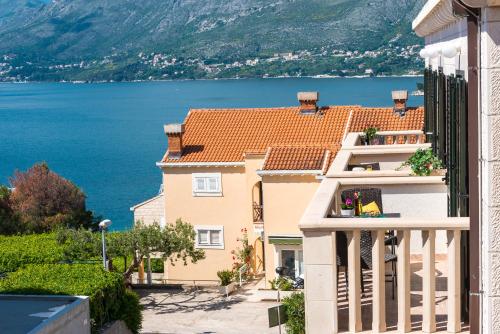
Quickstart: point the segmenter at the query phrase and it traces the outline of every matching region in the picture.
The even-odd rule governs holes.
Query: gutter
[[[482,314],[481,309],[482,298],[481,265],[481,201],[480,193],[481,181],[481,148],[481,138],[479,129],[481,128],[479,110],[481,95],[479,83],[480,77],[481,40],[480,35],[480,27],[481,13],[479,9],[473,7],[484,5],[486,1],[474,0],[452,0],[454,13],[461,14],[467,17],[468,69],[467,78],[468,140],[468,185],[470,228],[468,237],[469,261],[469,325],[471,334],[477,334],[481,333]]]
[[[257,169],[256,174],[260,176],[271,176],[276,175],[280,176],[291,175],[322,175],[323,170],[258,170]]]
[[[156,166],[160,168],[173,167],[238,167],[245,166],[245,162],[171,162],[167,163],[163,162],[158,162],[157,161]]]
[[[480,13],[477,9],[469,8],[465,8],[471,15],[467,15],[468,67],[468,148],[468,161],[469,169],[468,173],[469,183],[469,211],[470,221],[469,244],[469,274],[470,278],[469,315],[470,334],[479,334],[481,331],[481,274],[480,270],[481,242],[480,234],[481,226],[480,193],[480,180],[481,174],[479,153],[480,140],[479,129],[480,123],[479,110],[480,96],[479,85],[480,31],[479,27]],[[460,0],[453,0],[457,5],[464,6]]]

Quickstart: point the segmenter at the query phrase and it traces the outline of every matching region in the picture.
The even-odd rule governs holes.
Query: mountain
[[[408,53],[413,55],[416,51],[407,47],[422,43],[411,31],[411,22],[425,0],[157,0],[0,0],[0,53],[12,69],[0,68],[0,77],[21,77],[31,79],[112,79],[120,71],[125,73],[124,79],[162,78],[235,76],[270,75],[295,75],[312,74],[334,74],[344,69],[340,66],[349,52],[359,52],[354,56],[347,56],[347,69],[367,71],[368,65],[375,73],[397,72],[387,53],[391,49],[394,54],[403,57]],[[419,60],[399,60],[396,67],[418,68]],[[368,58],[381,58],[376,61],[358,63],[355,59],[368,50]],[[277,57],[278,61],[267,61]]]

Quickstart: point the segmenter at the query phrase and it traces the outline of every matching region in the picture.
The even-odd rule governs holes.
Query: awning
[[[302,245],[302,237],[300,236],[269,236],[267,241],[271,244],[280,245]]]

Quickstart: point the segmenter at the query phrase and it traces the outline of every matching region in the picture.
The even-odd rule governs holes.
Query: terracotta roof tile
[[[183,136],[183,153],[181,159],[173,160],[166,158],[163,162],[228,162],[243,161],[245,152],[265,152],[268,147],[288,145],[326,146],[341,142],[350,111],[357,107],[343,106],[321,108],[317,114],[301,114],[298,107],[280,108],[234,109],[194,109],[189,112],[185,122],[185,132]]]
[[[417,108],[408,108],[406,112],[405,116],[401,117],[390,108],[359,108],[353,115],[348,132],[360,132],[370,126],[379,128],[380,131],[418,130],[422,130],[424,125],[424,107],[419,107]]]
[[[321,169],[320,160],[324,161],[326,149],[330,151],[327,164],[329,166],[340,146],[351,111],[352,117],[349,123],[349,132],[359,132],[369,126],[377,126],[381,131],[396,130],[422,130],[424,113],[422,107],[409,109],[405,116],[401,117],[393,112],[393,108],[366,108],[358,106],[330,106],[321,108],[317,114],[301,114],[299,107],[236,109],[194,109],[189,112],[185,122],[185,132],[183,136],[183,153],[180,159],[172,160],[165,155],[162,162],[243,162],[245,153],[265,153],[270,148],[264,169]]]
[[[329,151],[327,148],[319,146],[282,146],[269,148],[262,170],[322,170],[325,163],[325,159],[329,159]]]

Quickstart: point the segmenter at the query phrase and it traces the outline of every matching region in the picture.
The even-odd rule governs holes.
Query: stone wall
[[[134,213],[134,222],[140,221],[146,225],[150,225],[154,223],[164,224],[165,218],[164,220],[165,214],[164,197],[163,192],[162,194],[144,202],[135,206],[133,209]]]
[[[500,235],[500,92],[500,7],[490,8],[482,9],[481,40],[481,66],[480,70],[481,94],[481,173],[482,223],[481,221],[482,245],[481,263],[482,267],[482,280],[484,295],[482,301],[483,333],[500,333],[500,245],[499,241]]]

